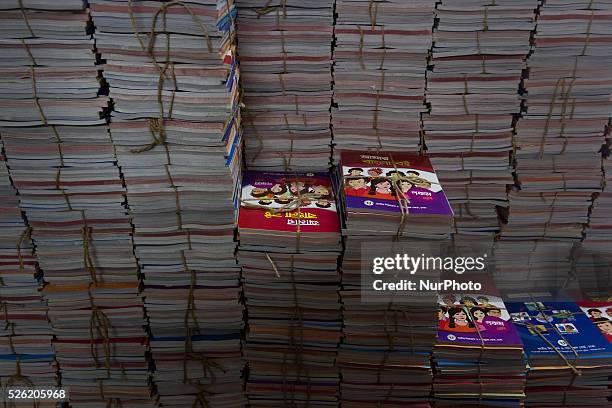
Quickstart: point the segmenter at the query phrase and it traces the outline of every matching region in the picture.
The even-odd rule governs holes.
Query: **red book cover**
[[[323,232],[321,233],[339,232],[340,228],[335,200],[329,176],[325,173],[287,173],[252,171],[248,171],[244,173],[238,226],[242,229],[257,229],[261,230],[297,232],[299,222],[301,232],[310,233]]]

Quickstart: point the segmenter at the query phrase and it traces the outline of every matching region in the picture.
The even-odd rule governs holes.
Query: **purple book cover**
[[[452,216],[453,212],[431,164],[427,157],[416,153],[396,152],[364,152],[343,150],[341,154],[341,159],[345,198],[347,210],[356,209],[368,209],[375,212],[402,213],[397,196],[401,193],[408,201],[408,209],[410,214],[424,214]],[[397,183],[389,178],[398,173],[401,177]]]
[[[500,297],[494,295],[479,293],[447,293],[439,295],[439,305],[438,316],[439,320],[437,342],[447,344],[460,343],[474,345],[497,346],[512,346],[523,345],[520,337],[510,318],[509,314],[504,303]]]

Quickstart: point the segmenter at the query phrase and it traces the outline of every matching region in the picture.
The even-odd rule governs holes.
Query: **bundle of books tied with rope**
[[[240,337],[243,324],[240,300],[239,269],[234,254],[236,246],[234,235],[242,160],[241,153],[239,68],[236,59],[235,5],[230,1],[166,1],[93,0],[91,6],[96,25],[96,44],[104,63],[104,73],[113,102],[110,131],[127,190],[127,203],[134,227],[134,249],[143,278],[143,291],[151,335],[150,345],[155,364],[153,379],[162,404],[176,406],[238,407],[244,404],[241,375]]]
[[[335,197],[329,177],[326,173],[278,173],[247,171],[244,176],[239,223],[239,262],[241,266],[248,321],[243,351],[248,364],[247,394],[251,407],[322,406],[337,406],[339,374],[334,364],[341,332],[341,315],[338,295],[339,285],[338,258],[341,250],[340,233]]]

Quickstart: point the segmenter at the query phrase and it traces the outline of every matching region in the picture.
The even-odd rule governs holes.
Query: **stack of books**
[[[504,1],[458,0],[442,0],[436,7],[437,26],[435,31],[432,58],[433,70],[427,74],[427,102],[431,107],[430,114],[423,116],[425,142],[433,164],[438,170],[456,214],[455,234],[492,236],[500,230],[496,209],[507,207],[506,184],[513,184],[511,169],[512,133],[514,116],[521,112],[521,100],[518,93],[526,57],[530,50],[529,38],[535,26],[535,11],[539,0]]]
[[[497,288],[501,291],[520,291],[525,288],[525,283],[529,281],[529,288],[534,291],[541,290],[549,290],[553,288],[563,288],[568,283],[568,279],[571,275],[575,244],[570,241],[540,240],[516,240],[502,239],[495,242],[493,250],[493,256],[490,260],[493,266],[492,273]]]
[[[471,293],[442,292],[439,297],[439,324],[438,337],[433,356],[436,371],[433,388],[436,406],[484,406],[520,407],[524,398],[524,392],[526,368],[521,340],[503,301],[495,288],[485,275],[481,276],[470,274],[469,279],[482,284],[482,290]]]
[[[582,238],[584,227],[588,222],[589,209],[592,203],[592,194],[595,189],[576,185],[573,187],[542,183],[539,188],[531,189],[523,189],[513,188],[509,193],[510,208],[508,212],[507,223],[503,228],[502,235],[504,239],[548,239],[577,241]],[[546,174],[554,174],[541,172],[543,178],[547,178]]]
[[[340,154],[341,174],[338,183],[343,192],[340,197],[340,203],[346,222],[343,231],[343,235],[358,236],[384,236],[411,237],[437,239],[448,237],[451,227],[453,212],[428,156],[411,153],[384,151],[373,152],[342,150]]]
[[[57,360],[61,370],[61,385],[70,391],[70,403],[82,406],[98,406],[117,403],[137,407],[156,407],[150,384],[149,362],[146,357],[147,341],[142,300],[138,293],[138,283],[102,283],[94,284],[71,283],[61,284],[51,283],[44,288],[43,293],[49,302],[49,316],[56,339],[54,343]],[[44,220],[35,220],[32,227],[41,229],[34,237],[44,243],[47,237],[58,231],[42,227]],[[78,241],[70,243],[69,239],[78,236],[78,223],[77,228],[63,231],[63,238],[57,245],[79,245]],[[105,233],[95,234],[94,240],[107,240],[119,231],[110,227]],[[72,255],[56,249],[57,257]],[[97,245],[91,251],[107,251],[107,249]],[[135,262],[132,258],[131,272],[135,271]],[[50,266],[50,262],[41,262],[41,266]],[[97,268],[96,273],[103,271],[107,268]],[[95,228],[102,225],[90,223]],[[117,248],[114,252],[122,252]]]
[[[106,177],[102,170],[98,176],[91,170],[89,178],[70,183],[77,191],[65,190],[67,201],[51,200],[44,203],[39,201],[23,203],[29,223],[32,227],[37,256],[48,283],[42,292],[49,304],[49,316],[55,337],[53,344],[60,369],[62,386],[69,388],[71,401],[85,406],[118,402],[145,407],[154,406],[149,381],[149,362],[146,357],[147,349],[143,302],[139,294],[140,281],[132,246],[132,226],[120,200],[97,201],[98,191],[113,185],[121,186],[118,172],[115,167],[116,180]],[[29,190],[23,187],[29,182],[22,179],[15,184],[22,186],[24,193],[47,195],[53,189],[51,181],[42,183],[40,188]],[[74,165],[87,168],[90,158],[75,158]],[[23,177],[19,171],[14,177]],[[108,162],[108,167],[114,166],[113,162]],[[61,197],[61,192],[53,192]],[[63,209],[68,204],[71,209]]]
[[[139,279],[132,247],[131,224],[124,207],[125,195],[104,117],[110,98],[99,95],[100,86],[93,40],[89,32],[92,24],[82,1],[67,1],[60,4],[49,2],[16,2],[0,13],[9,22],[2,25],[0,45],[7,50],[0,71],[3,104],[10,108],[2,109],[0,124],[7,160],[15,187],[19,190],[21,206],[32,229],[32,237],[40,267],[47,283],[42,293],[49,305],[48,315],[54,334],[53,345],[59,367],[61,386],[70,389],[70,401],[77,406],[105,406],[112,403],[148,407],[154,404],[151,394],[142,301],[138,294]]]
[[[242,202],[239,217],[239,262],[242,267],[243,286],[248,320],[243,350],[249,372],[246,388],[250,406],[263,408],[296,406],[337,407],[339,375],[335,363],[342,326],[341,305],[339,301],[339,283],[338,258],[341,252],[340,231],[335,198],[328,173],[283,173],[247,171],[243,179]]]
[[[340,208],[344,221],[343,230],[345,250],[342,260],[342,298],[344,327],[338,362],[342,374],[341,393],[342,405],[350,407],[405,406],[427,407],[431,392],[432,374],[430,359],[436,333],[436,297],[434,292],[424,296],[411,295],[409,304],[404,303],[401,298],[375,299],[371,302],[364,302],[364,296],[370,289],[362,279],[371,266],[364,250],[386,253],[397,244],[399,252],[404,245],[420,255],[420,241],[406,237],[445,239],[449,235],[452,219],[452,211],[428,158],[414,153],[380,151],[376,152],[343,150],[339,153],[341,165],[335,179],[340,194]]]
[[[105,62],[104,71],[114,105],[110,130],[127,189],[127,200],[134,227],[135,254],[144,279],[144,296],[152,335],[151,350],[157,364],[153,378],[162,404],[176,406],[241,406],[244,402],[240,376],[241,366],[239,334],[243,325],[234,237],[241,166],[241,144],[239,105],[239,73],[235,57],[235,7],[227,1],[170,2],[152,1],[137,2],[94,0],[91,5],[96,27],[96,46]]]
[[[605,335],[610,332],[608,309],[604,305],[585,303],[580,307],[573,301],[552,301],[531,299],[527,301],[517,301],[507,302],[508,309],[523,341],[529,365],[526,388],[526,403],[530,406],[553,406],[557,407],[576,406],[609,406],[609,376],[612,364],[612,344]],[[588,315],[584,314],[581,307]]]
[[[342,266],[343,275],[341,296],[343,305],[343,336],[337,360],[342,376],[341,389],[341,406],[352,407],[403,406],[418,407],[429,407],[433,377],[430,359],[436,332],[435,301],[433,297],[411,298],[409,303],[393,302],[364,303],[362,297],[362,286],[360,280],[361,265],[354,260],[350,260],[345,257]],[[362,244],[376,248],[372,241],[364,240]],[[358,254],[358,250],[352,251]]]
[[[280,0],[238,0],[238,39],[245,107],[243,111],[247,164],[250,168],[281,171],[327,170],[331,152],[330,112],[332,85],[331,70],[334,10],[334,0],[311,0],[307,2]]]
[[[108,104],[108,98],[97,95],[100,86],[97,80],[97,69],[94,65],[93,41],[87,33],[89,25],[89,16],[82,1],[71,0],[57,4],[51,1],[29,2],[16,1],[3,3],[0,7],[0,44],[3,51],[0,60],[0,126],[23,127],[66,124],[90,125],[104,123],[99,114]]]
[[[56,386],[57,382],[54,355],[51,343],[52,333],[47,317],[47,305],[39,291],[43,282],[39,273],[30,234],[31,230],[23,221],[19,207],[19,202],[10,180],[4,157],[0,153],[0,306],[5,320],[0,327],[0,362],[1,382],[3,387]],[[2,399],[6,404],[10,403],[5,392]]]
[[[574,295],[574,299],[584,299],[588,300],[595,299],[610,300],[610,289],[612,286],[612,275],[609,268],[612,261],[612,255],[609,251],[586,241],[576,245],[578,250],[576,258],[573,264],[571,279],[570,284],[565,285],[571,289],[577,289],[581,295]]]
[[[421,144],[421,114],[427,110],[424,101],[425,76],[429,49],[431,48],[435,0],[420,0],[408,2],[398,1],[339,0],[335,3],[337,16],[335,30],[336,43],[334,50],[334,107],[331,111],[335,146],[339,149],[371,150],[376,149],[403,149],[418,150]]]
[[[166,404],[189,407],[202,404],[214,407],[242,407],[245,401],[241,374],[244,365],[241,356],[241,333],[244,326],[243,317],[243,308],[240,302],[241,292],[239,280],[240,268],[232,259],[233,253],[223,246],[210,243],[211,249],[218,248],[220,260],[198,250],[185,250],[186,266],[176,266],[152,265],[146,279],[145,293],[150,334],[151,353],[155,366],[154,378],[157,390]]]
[[[608,158],[602,160],[602,169],[604,173],[604,180],[602,190],[594,197],[591,209],[589,215],[589,223],[585,231],[584,245],[603,253],[607,252],[609,242],[612,238],[612,224],[609,220],[609,214],[612,209],[612,159]]]
[[[592,193],[601,190],[601,167],[597,151],[604,141],[603,135],[612,105],[609,96],[612,91],[612,51],[608,44],[612,41],[608,28],[612,19],[612,5],[607,2],[574,2],[550,1],[541,6],[534,41],[534,50],[528,60],[528,78],[524,80],[524,103],[527,110],[516,126],[516,171],[521,191],[510,197],[511,210],[508,222],[508,236],[526,235],[530,237],[546,237],[577,240],[581,238]],[[519,225],[513,226],[517,217]],[[524,216],[532,218],[528,223]]]

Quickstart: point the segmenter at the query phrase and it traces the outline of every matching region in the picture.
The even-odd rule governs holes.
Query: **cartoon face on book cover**
[[[577,302],[578,305],[591,321],[597,327],[607,340],[610,343],[612,343],[612,302]]]
[[[414,153],[341,151],[342,172],[344,181],[344,190],[347,208],[373,209],[378,211],[395,212],[402,212],[397,198],[400,194],[408,200],[409,213],[418,214],[428,214],[453,215],[452,210],[428,158]]]
[[[246,171],[243,178],[241,205],[238,224],[240,228],[264,229],[275,231],[297,231],[299,225],[301,232],[339,232],[340,229],[335,200],[329,176],[325,173],[286,173],[255,171]],[[300,202],[299,211],[296,205]]]
[[[478,293],[445,293],[438,296],[439,307],[438,312],[438,341],[445,343],[461,343],[493,346],[516,345],[522,344],[519,335],[510,320],[510,316],[501,298],[493,295]]]
[[[574,356],[572,348],[579,354],[596,354],[606,353],[608,357],[612,355],[612,346],[593,322],[581,309],[575,302],[547,302],[532,301],[528,302],[506,302],[513,322],[517,327],[523,341],[527,355],[550,355],[557,354],[557,351]],[[550,346],[551,343],[557,350]]]

